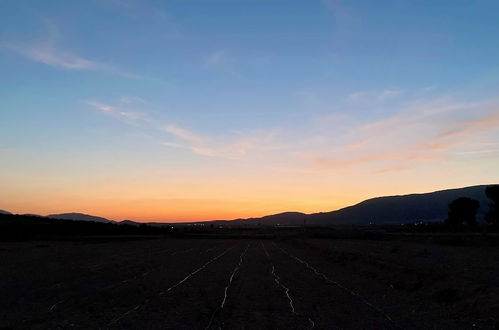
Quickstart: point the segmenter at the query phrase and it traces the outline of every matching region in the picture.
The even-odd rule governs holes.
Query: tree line
[[[448,216],[445,220],[444,223],[450,227],[455,227],[465,225],[472,227],[477,227],[478,223],[476,219],[476,214],[480,205],[479,201],[468,197],[461,197],[456,199],[449,204],[449,209]],[[497,226],[499,223],[499,185],[494,185],[492,186],[488,186],[485,190],[486,196],[492,201],[489,205],[489,209],[485,216],[485,220],[488,224]]]

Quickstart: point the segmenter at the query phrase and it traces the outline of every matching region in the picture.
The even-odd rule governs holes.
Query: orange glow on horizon
[[[99,198],[58,196],[57,198],[48,195],[33,197],[30,202],[26,199],[14,201],[4,200],[3,209],[18,214],[23,214],[27,213],[44,215],[75,212],[104,217],[115,221],[130,220],[141,222],[182,222],[220,220],[231,220],[241,218],[259,217],[278,213],[294,211],[305,213],[328,212],[358,203],[366,199],[381,196],[433,191],[442,189],[455,188],[474,184],[453,185],[422,189],[409,190],[402,183],[398,188],[387,192],[378,191],[373,186],[369,189],[344,191],[335,195],[322,191],[310,199],[298,198],[288,199],[280,196],[273,199],[269,196],[258,200],[254,199],[218,199],[188,198],[156,199],[144,198],[140,199],[120,198],[111,199]],[[397,176],[403,172],[389,173]],[[491,182],[483,182],[475,184],[487,184]]]

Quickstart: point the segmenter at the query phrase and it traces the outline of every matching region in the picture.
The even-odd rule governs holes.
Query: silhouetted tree
[[[496,185],[492,186],[488,186],[485,190],[485,192],[488,198],[492,200],[492,203],[490,204],[490,208],[485,218],[488,223],[493,224],[499,224],[499,185]]]
[[[477,224],[475,217],[480,204],[478,201],[467,197],[460,197],[455,200],[449,204],[449,210],[448,217],[445,221],[446,225],[455,226],[465,224],[472,226],[478,225]]]

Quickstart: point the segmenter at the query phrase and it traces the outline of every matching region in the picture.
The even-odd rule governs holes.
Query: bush
[[[448,217],[445,221],[446,224],[450,226],[457,226],[461,225],[466,224],[470,226],[477,226],[476,213],[480,205],[479,201],[466,197],[460,197],[449,204],[449,210]]]
[[[492,200],[492,203],[490,204],[490,208],[488,213],[486,214],[485,219],[487,223],[495,225],[499,225],[499,185],[493,185],[495,186],[490,186],[485,189],[485,192],[488,198]]]

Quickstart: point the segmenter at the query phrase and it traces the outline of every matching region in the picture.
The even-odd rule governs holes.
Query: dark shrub
[[[445,221],[446,224],[450,226],[458,226],[463,224],[467,224],[471,226],[476,226],[477,224],[475,217],[480,204],[478,201],[467,197],[460,197],[449,204],[449,210],[448,217]]]
[[[488,213],[486,214],[485,219],[488,223],[492,224],[499,225],[499,185],[493,185],[495,186],[490,186],[485,189],[485,192],[488,198],[491,199],[492,203],[490,204],[490,208]]]

